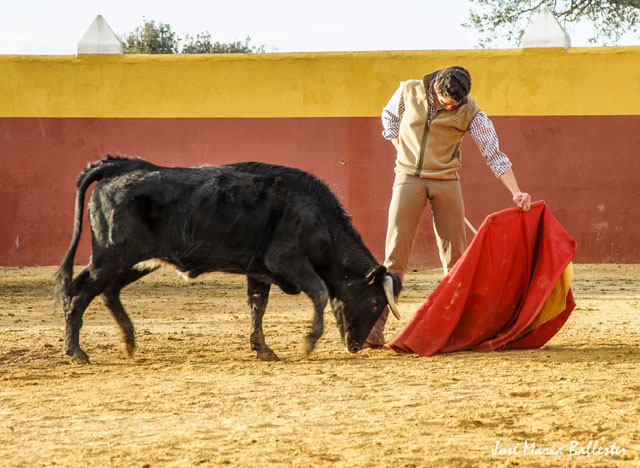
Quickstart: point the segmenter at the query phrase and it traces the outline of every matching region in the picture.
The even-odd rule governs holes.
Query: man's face
[[[446,110],[451,110],[460,104],[460,101],[455,101],[451,99],[444,97],[440,92],[437,86],[438,85],[434,85],[434,89],[436,96],[436,97],[440,104],[440,106]]]

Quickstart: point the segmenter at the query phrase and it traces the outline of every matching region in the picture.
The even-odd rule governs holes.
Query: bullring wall
[[[473,79],[472,95],[495,124],[503,151],[511,158],[521,188],[531,193],[534,200],[543,200],[578,243],[577,262],[640,263],[640,133],[640,47],[533,49],[224,55],[154,55],[0,56],[0,266],[59,264],[71,236],[76,176],[87,164],[109,153],[142,157],[160,165],[199,165],[255,160],[301,167],[329,182],[351,215],[356,227],[377,258],[382,262],[387,212],[393,178],[394,156],[393,146],[381,137],[380,112],[400,82],[455,63],[470,69]],[[487,214],[512,206],[509,194],[487,167],[469,136],[463,143],[463,167],[461,174],[468,220],[478,227]],[[426,212],[414,251],[413,266],[438,266],[430,215]],[[89,255],[89,235],[84,235],[77,261],[85,264]]]

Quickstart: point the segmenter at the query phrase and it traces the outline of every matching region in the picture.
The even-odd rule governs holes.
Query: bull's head
[[[378,265],[363,276],[345,279],[333,292],[331,302],[332,309],[341,334],[341,338],[348,351],[354,353],[360,350],[373,327],[387,305],[399,320],[400,318],[395,299],[399,295],[401,288],[401,281],[398,275],[390,272],[382,265]]]

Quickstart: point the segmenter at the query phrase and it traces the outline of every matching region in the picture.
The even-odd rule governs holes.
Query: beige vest
[[[428,100],[429,84],[435,73],[427,75],[421,80],[410,80],[404,83],[403,94],[405,111],[402,117],[397,146],[397,156],[396,165],[397,169],[407,174],[414,175],[424,178],[445,179],[459,179],[458,170],[461,166],[461,157],[460,144],[479,108],[471,96],[467,96],[461,105],[449,111],[442,109],[437,111],[435,117],[429,122],[428,115]]]

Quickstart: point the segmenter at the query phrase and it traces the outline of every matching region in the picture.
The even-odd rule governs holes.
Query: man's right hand
[[[523,210],[521,211],[530,211],[531,197],[528,193],[524,192],[516,192],[513,196],[513,202]]]

